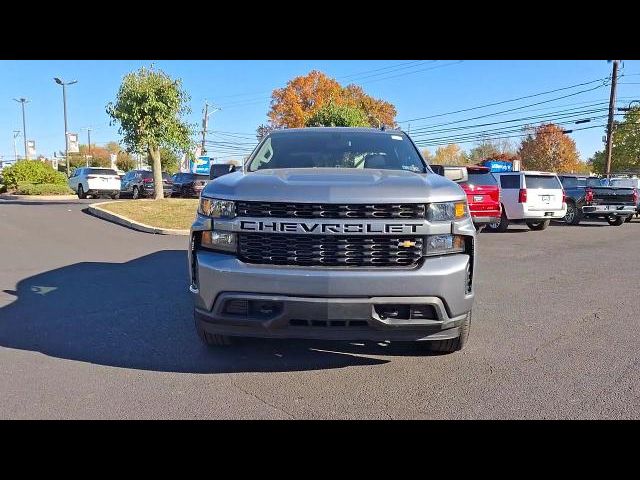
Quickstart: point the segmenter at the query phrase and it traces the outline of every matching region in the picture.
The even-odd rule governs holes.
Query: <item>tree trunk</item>
[[[161,162],[160,149],[157,147],[149,147],[148,152],[152,160],[153,165],[152,165],[155,190],[154,199],[159,200],[164,198],[163,189],[163,183]]]

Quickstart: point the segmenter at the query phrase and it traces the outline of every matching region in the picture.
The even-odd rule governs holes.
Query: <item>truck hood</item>
[[[465,198],[465,194],[459,185],[444,177],[433,173],[422,174],[398,170],[321,168],[296,168],[292,169],[266,169],[248,173],[236,172],[225,175],[209,182],[203,191],[202,196],[232,200],[313,203],[419,203],[461,200]]]

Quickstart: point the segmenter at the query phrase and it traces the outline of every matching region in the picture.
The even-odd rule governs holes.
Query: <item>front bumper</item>
[[[637,210],[635,206],[623,205],[594,205],[590,206],[583,206],[582,208],[583,216],[597,216],[601,217],[614,216],[628,216],[634,214]]]
[[[428,258],[417,268],[410,269],[388,268],[317,268],[247,264],[230,255],[203,250],[199,250],[192,254],[195,283],[191,289],[195,302],[196,319],[203,329],[211,333],[246,336],[289,338],[309,338],[355,340],[405,340],[410,341],[454,338],[459,335],[458,328],[472,308],[474,294],[465,292],[468,277],[467,270],[474,258],[466,254],[459,254]],[[268,318],[248,315],[240,317],[225,313],[225,304],[231,300],[249,300],[277,302],[279,309],[277,315]],[[430,305],[435,315],[425,319],[383,319],[376,311],[376,305]]]

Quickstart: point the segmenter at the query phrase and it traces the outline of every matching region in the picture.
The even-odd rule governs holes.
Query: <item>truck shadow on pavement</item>
[[[393,344],[357,344],[345,342],[245,339],[232,348],[210,349],[202,344],[195,333],[192,312],[192,300],[188,291],[186,251],[164,250],[123,263],[84,262],[59,268],[21,280],[16,291],[4,290],[5,295],[16,297],[8,305],[0,307],[0,346],[40,352],[49,356],[109,366],[167,372],[211,373],[297,371],[383,364],[391,360],[372,356],[409,355],[425,355],[421,349],[413,345]]]

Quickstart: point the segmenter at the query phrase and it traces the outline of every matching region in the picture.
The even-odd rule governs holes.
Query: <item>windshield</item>
[[[468,182],[460,182],[460,185],[467,186],[465,185],[482,186],[497,186],[497,182],[494,176],[489,172],[485,172],[481,173],[468,171]]]
[[[112,175],[116,176],[117,174],[115,170],[102,168],[92,168],[87,171],[88,174],[108,175]]]
[[[332,130],[324,132],[319,131],[280,133],[268,136],[248,163],[248,172],[264,169],[293,168],[342,168],[404,170],[421,173],[426,172],[425,165],[416,149],[405,135],[398,133],[388,133],[351,131],[339,132]]]
[[[637,179],[611,179],[610,181],[610,185],[616,187],[622,187],[635,188],[637,184]]]
[[[526,188],[531,189],[562,189],[561,184],[556,176],[546,175],[525,175],[526,183]]]

